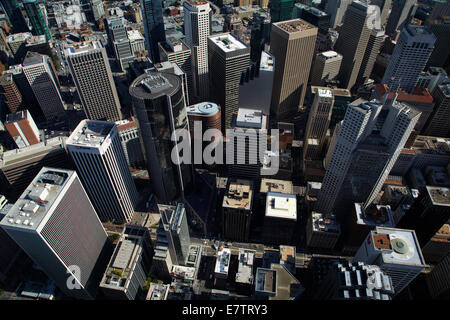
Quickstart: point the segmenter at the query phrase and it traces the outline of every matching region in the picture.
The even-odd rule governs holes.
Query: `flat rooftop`
[[[448,188],[442,187],[426,186],[427,191],[434,205],[450,207],[450,189]]]
[[[325,216],[324,214],[312,211],[314,212],[311,213],[312,217],[311,219],[312,223],[312,228],[314,232],[322,232],[340,234],[341,229],[334,215]]]
[[[113,122],[90,120],[82,120],[80,123],[68,139],[67,141],[67,145],[83,146],[92,147],[99,147],[105,142],[109,135],[115,124]]]
[[[239,179],[233,182],[230,182],[226,193],[223,200],[223,207],[240,209],[251,210],[251,208],[253,193],[252,189],[251,182],[247,180],[241,180]]]
[[[261,54],[260,66],[260,70],[265,71],[270,71],[268,72],[274,71],[275,59],[272,55],[265,51],[262,51]]]
[[[143,74],[134,80],[130,86],[129,91],[130,95],[137,98],[142,99],[147,99],[151,100],[161,96],[166,95],[170,96],[175,93],[179,89],[181,85],[181,81],[179,76],[173,74],[162,72],[151,72]]]
[[[215,35],[207,37],[213,42],[213,43],[223,51],[226,52],[232,52],[237,50],[246,49],[247,47],[246,45],[233,35],[230,33],[225,33],[223,34]]]
[[[128,30],[127,33],[128,37],[130,41],[144,40],[144,38],[142,34],[141,34],[139,30]]]
[[[323,89],[319,88],[317,93],[318,93],[319,98],[320,97],[327,98],[331,98],[333,97],[332,90],[328,89]]]
[[[24,111],[20,111],[13,113],[7,114],[6,117],[6,121],[4,122],[5,124],[17,122],[21,120],[27,119],[28,111],[29,110],[22,110]]]
[[[284,194],[280,193],[268,192],[266,198],[266,208],[265,217],[278,218],[283,219],[287,219],[295,221],[297,220],[297,202],[296,195],[290,194]]]
[[[252,284],[253,282],[253,270],[254,260],[256,252],[255,250],[250,250],[239,248],[239,253],[238,260],[239,258],[238,272],[236,273],[236,277],[235,281],[239,283],[243,283]]]
[[[15,42],[22,42],[26,40],[33,35],[29,32],[24,32],[22,33],[18,33],[7,36],[7,41],[8,43]]]
[[[411,148],[414,150],[415,154],[432,154],[439,155],[437,154],[443,155],[450,156],[450,138],[444,138],[428,136],[417,136]]]
[[[215,267],[215,273],[218,274],[228,275],[228,272],[230,263],[231,253],[230,249],[226,248],[221,248],[223,249],[218,252]]]
[[[329,51],[318,53],[318,55],[324,57],[326,59],[337,58],[342,57],[342,55],[334,51],[330,51],[332,50]]]
[[[280,21],[282,22],[273,23],[273,25],[275,25],[283,30],[288,33],[293,33],[300,32],[311,29],[316,28],[315,26],[301,19],[292,19],[294,20]]]
[[[196,104],[186,107],[187,113],[189,115],[200,115],[209,116],[217,114],[220,110],[220,107],[216,104],[212,102],[203,102]]]
[[[425,262],[423,258],[420,246],[413,230],[409,230],[381,227],[377,226],[375,230],[370,233],[372,240],[372,244],[376,249],[380,251],[384,262],[387,263],[417,266],[425,267]]]
[[[269,179],[263,178],[262,180],[261,178],[260,193],[274,192],[276,193],[289,194],[293,194],[293,185],[292,181],[282,180],[273,179]]]
[[[266,116],[261,112],[263,111],[258,110],[243,108],[239,108],[236,118],[235,125],[237,127],[244,128],[265,129],[266,127]]]
[[[258,268],[256,274],[256,276],[255,291],[267,293],[272,294],[276,294],[276,285],[277,271],[271,269],[263,268]]]
[[[19,198],[2,221],[0,223],[1,226],[32,230],[37,230],[42,222],[50,212],[49,210],[57,199],[68,181],[75,173],[75,171],[43,167]]]
[[[355,203],[356,220],[357,224],[361,225],[378,226],[391,227],[395,227],[395,223],[392,211],[389,205],[375,205],[368,208],[365,211],[362,203]]]
[[[79,42],[77,43],[67,44],[66,43],[64,52],[66,57],[81,54],[94,50],[103,48],[101,41],[97,40],[88,40],[90,41]]]
[[[193,281],[195,277],[196,271],[197,270],[193,267],[184,266],[178,265],[173,265],[171,270],[171,274],[175,277],[184,280],[189,281]]]

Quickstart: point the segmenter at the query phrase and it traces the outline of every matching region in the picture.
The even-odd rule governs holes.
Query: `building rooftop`
[[[428,136],[417,136],[411,148],[417,154],[421,154],[450,155],[450,138],[443,138]]]
[[[133,116],[132,118],[128,119],[120,120],[115,122],[116,125],[119,132],[132,128],[136,128],[136,122]]]
[[[133,81],[129,88],[129,92],[131,96],[141,99],[154,99],[161,96],[166,95],[170,96],[176,92],[181,86],[181,81],[179,76],[173,74],[162,72],[149,72],[141,75]]]
[[[290,33],[301,32],[309,29],[318,28],[313,25],[301,19],[292,19],[294,20],[280,21],[282,22],[273,23],[273,25],[275,25],[283,30],[288,33]]]
[[[362,203],[355,203],[356,220],[357,224],[362,225],[374,226],[395,227],[395,223],[392,211],[390,205],[374,205],[364,210]]]
[[[22,110],[24,111],[20,111],[12,113],[6,115],[6,120],[4,123],[6,124],[20,121],[21,120],[27,119],[29,112],[28,110]]]
[[[129,30],[127,31],[128,39],[131,41],[143,40],[144,42],[144,38],[143,36],[139,30]]]
[[[323,232],[340,234],[341,230],[340,226],[337,221],[335,217],[336,216],[330,215],[326,216],[321,213],[315,212],[314,211],[311,213],[312,217],[312,227],[314,232]]]
[[[39,44],[47,43],[46,36],[44,35],[35,35],[37,36],[32,36],[27,39],[26,42],[26,46],[31,46]]]
[[[75,43],[67,44],[66,43],[64,53],[66,57],[72,56],[85,53],[94,50],[103,48],[103,46],[100,40],[89,40],[87,41],[79,42]]]
[[[434,100],[431,94],[428,89],[415,88],[411,94],[403,90],[397,90],[398,95],[396,101],[400,102],[413,103],[428,103],[430,104],[434,102]],[[385,84],[375,84],[375,89],[377,92],[378,98],[383,98],[385,94],[389,91],[389,87]],[[388,92],[388,100],[392,100],[394,98],[395,92]]]
[[[328,89],[319,88],[317,94],[318,92],[318,96],[321,97],[327,98],[331,98],[333,97],[332,90]]]
[[[208,37],[213,43],[223,51],[226,52],[231,52],[242,49],[246,49],[247,47],[246,45],[233,35],[230,33],[222,33],[224,34],[213,35]]]
[[[174,277],[185,282],[190,282],[194,281],[196,273],[196,268],[192,267],[177,265],[173,265],[171,269],[170,275],[171,273],[172,277]]]
[[[239,108],[235,121],[233,121],[235,126],[238,127],[243,128],[266,129],[266,122],[267,116],[262,113],[262,111],[258,110],[243,108]]]
[[[272,55],[265,51],[262,51],[261,54],[260,66],[260,70],[265,71],[274,71],[275,58]]]
[[[156,284],[157,283],[151,283],[150,286],[148,293],[146,297],[146,300],[166,300],[169,288],[169,285],[164,284],[160,283]]]
[[[328,59],[342,57],[342,55],[334,51],[328,51],[324,52],[318,53],[318,55],[326,59]]]
[[[375,249],[381,251],[382,258],[385,263],[419,266],[425,266],[425,262],[423,258],[419,243],[413,230],[408,230],[383,227],[377,226],[375,230],[371,231],[370,236]]]
[[[254,260],[256,252],[255,250],[250,250],[239,248],[239,253],[238,260],[239,258],[238,272],[236,273],[236,277],[235,281],[239,283],[253,284],[253,268]]]
[[[263,178],[262,180],[261,178],[260,193],[274,192],[276,193],[289,194],[293,194],[293,185],[292,181],[283,180],[271,179]]]
[[[250,181],[246,180],[237,179],[236,181],[230,182],[226,193],[223,200],[223,207],[240,209],[251,210],[253,193],[252,186]]]
[[[31,32],[24,32],[22,33],[18,33],[7,36],[7,41],[8,43],[15,42],[23,42],[27,40],[28,38],[32,37],[32,36]]]
[[[290,194],[284,194],[280,193],[268,192],[266,198],[266,208],[265,217],[279,218],[284,219],[288,219],[296,221],[297,219],[297,202],[296,195]]]
[[[427,191],[431,199],[432,199],[433,205],[443,206],[450,207],[450,189],[442,187],[426,186]]]
[[[203,102],[196,104],[186,107],[187,113],[189,115],[198,115],[211,116],[216,114],[220,111],[220,107],[216,104],[212,102]]]
[[[194,267],[199,265],[201,258],[202,246],[200,245],[192,245],[189,247],[189,251],[186,260],[186,265]]]
[[[256,276],[255,291],[267,294],[274,295],[276,294],[276,289],[277,271],[275,270],[270,269],[266,268],[258,268],[256,274]]]
[[[82,120],[68,139],[67,141],[67,145],[81,146],[94,147],[100,147],[106,141],[107,143],[110,139],[110,135],[111,131],[115,125],[113,122],[102,121],[92,120]]]
[[[71,170],[67,170],[43,167],[37,175],[15,203],[6,216],[0,223],[0,225],[11,227],[17,227],[22,229],[37,230],[41,229],[40,223],[45,220],[49,213],[49,209],[51,208],[66,185],[67,181],[76,173]]]
[[[215,273],[227,276],[229,268],[231,255],[231,250],[227,248],[223,248],[218,252],[215,267]]]
[[[36,52],[30,51],[28,51],[23,61],[22,66],[25,67],[32,65],[44,63],[44,55],[42,55]]]
[[[271,300],[291,300],[295,298],[299,295],[305,290],[298,280],[288,269],[286,265],[280,264],[272,264],[271,269],[276,271],[276,292],[275,296],[268,298]]]

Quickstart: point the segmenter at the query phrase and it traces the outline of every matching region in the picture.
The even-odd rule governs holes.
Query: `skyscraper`
[[[34,94],[45,117],[48,120],[54,119],[64,113],[65,109],[58,86],[58,79],[50,60],[48,56],[29,51],[26,56],[22,64],[24,73],[29,84],[32,89]]]
[[[8,72],[3,72],[0,78],[0,95],[2,96],[3,100],[8,108],[9,112],[15,112],[22,108],[24,103],[23,102],[22,95],[20,92],[13,79],[13,74]]]
[[[386,34],[390,36],[394,36],[396,31],[401,30],[409,24],[414,16],[415,12],[417,8],[417,0],[397,0],[393,1],[391,13],[390,12],[386,27]]]
[[[328,51],[319,53],[315,56],[314,63],[312,68],[311,77],[311,85],[318,86],[325,85],[327,81],[331,81],[336,80],[337,75],[338,76],[342,61],[342,55],[334,51]]]
[[[181,197],[192,182],[193,177],[192,166],[188,164],[175,164],[171,158],[171,153],[176,143],[171,139],[172,135],[176,136],[175,129],[188,129],[188,121],[181,80],[178,76],[167,73],[153,72],[139,76],[132,82],[129,91],[132,98],[134,114],[136,116],[148,167],[148,171],[151,178],[153,190],[160,203],[167,203]]]
[[[271,14],[271,20],[273,23],[292,19],[292,15],[294,6],[294,0],[272,0],[271,3],[270,16]]]
[[[23,4],[31,23],[32,27],[32,33],[35,35],[45,35],[48,41],[51,39],[51,35],[46,23],[46,19],[42,12],[38,2],[35,0],[22,0]]]
[[[122,119],[120,108],[120,104],[105,48],[102,45],[100,41],[94,40],[68,46],[65,52],[69,67],[81,101],[85,111],[87,118],[94,120],[101,120],[116,121]]]
[[[342,88],[350,89],[355,85],[361,66],[365,54],[371,31],[368,26],[369,15],[370,9],[368,4],[360,1],[353,1],[348,7],[344,19],[343,25],[340,30],[338,39],[335,46],[335,50],[343,56],[339,77],[340,83]]]
[[[425,126],[424,133],[429,136],[442,137],[446,138],[450,138],[450,125],[449,121],[450,113],[450,84],[444,84],[436,87],[432,93],[435,102],[435,106],[433,111],[429,118],[427,123]]]
[[[107,235],[75,171],[43,167],[19,199],[0,223],[0,225],[8,234],[56,284],[60,290],[69,296],[80,299],[94,299],[98,284],[96,271],[101,260],[101,255],[107,242]]]
[[[384,42],[385,37],[385,33],[383,29],[379,29],[374,27],[371,31],[368,42],[361,65],[356,82],[357,85],[362,85],[367,83],[370,77],[377,57],[380,52],[381,47]]]
[[[168,61],[172,63],[176,63],[181,69],[185,73],[187,81],[187,91],[186,96],[188,97],[188,101],[186,101],[186,104],[191,104],[192,101],[194,101],[194,87],[193,78],[192,57],[192,53],[191,49],[187,46],[183,40],[177,40],[172,38],[168,38],[166,43],[159,43],[160,57],[161,61]]]
[[[208,37],[208,46],[210,81],[210,94],[211,100],[219,105],[222,111],[222,129],[224,133],[226,129],[231,128],[231,122],[233,114],[238,111],[239,93],[239,85],[243,74],[249,66],[250,62],[250,48],[230,33],[224,33]]]
[[[159,55],[158,43],[167,41],[166,40],[162,9],[162,0],[140,0],[140,4],[142,12],[145,35],[146,43],[146,48],[147,48],[149,57],[152,59],[152,62],[160,62]]]
[[[16,143],[19,148],[29,146],[40,142],[40,137],[39,130],[36,125],[31,115],[28,110],[25,110],[14,113],[11,113],[6,116],[6,120],[4,123],[6,129]]]
[[[82,120],[67,141],[66,147],[75,164],[80,177],[84,185],[94,207],[95,207],[100,219],[108,221],[129,222],[133,216],[138,196],[120,141],[117,126],[112,122],[89,120]]]
[[[103,0],[90,0],[90,2],[92,13],[95,21],[101,18],[105,13],[103,2]]]
[[[326,88],[315,87],[315,97],[309,113],[304,140],[303,155],[303,161],[308,160],[316,160],[320,159],[321,152],[325,141],[327,131],[330,123],[332,110],[334,102],[334,99],[332,91]]]
[[[414,231],[409,230],[381,227],[377,226],[374,230],[370,232],[353,259],[353,263],[358,262],[363,262],[367,264],[371,264],[378,265],[385,273],[391,277],[395,295],[401,292],[411,281],[415,279],[426,266],[421,250]]]
[[[341,24],[345,13],[349,5],[351,4],[352,0],[329,0],[326,2],[325,11],[331,16],[330,21],[330,28],[336,28],[336,26]]]
[[[433,19],[428,19],[426,24],[435,36],[436,40],[433,52],[428,61],[427,66],[434,67],[444,67],[449,60],[450,54],[450,17],[442,15]]]
[[[129,67],[129,65],[135,58],[134,54],[131,47],[131,43],[128,37],[127,29],[125,23],[125,19],[121,17],[112,16],[105,19],[107,28],[108,40],[114,52],[117,61],[123,72]]]
[[[321,213],[330,214],[338,202],[343,201],[342,197],[358,197],[358,199],[352,198],[348,201],[364,202],[364,208],[368,207],[376,197],[400,153],[405,143],[421,114],[406,106],[394,101],[386,106],[387,111],[381,112],[383,104],[375,101],[367,102],[357,100],[348,107],[335,144],[318,197],[315,210]],[[347,194],[341,190],[348,190]]]
[[[30,31],[29,30],[28,26],[23,16],[21,9],[19,5],[18,0],[1,0],[1,3],[8,17],[13,28],[13,33],[26,32]]]
[[[270,40],[270,53],[275,57],[275,69],[271,102],[271,113],[278,119],[286,119],[295,114],[303,105],[311,66],[313,57],[317,31],[318,29],[312,25],[300,19],[294,19],[286,21],[272,24],[272,30]]]
[[[208,54],[208,37],[211,33],[211,23],[212,11],[208,2],[203,0],[188,0],[183,3],[184,17],[184,28],[186,37],[185,40],[187,45],[191,48],[192,52],[193,81],[194,89],[194,96],[198,98],[202,102],[208,99],[209,95]]]
[[[414,89],[420,74],[423,70],[433,50],[436,37],[425,27],[421,26],[409,25],[403,29],[401,33],[381,82],[383,84],[387,84],[391,89],[396,89],[400,88],[410,93]]]

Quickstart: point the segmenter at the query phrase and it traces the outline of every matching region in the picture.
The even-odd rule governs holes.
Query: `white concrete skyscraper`
[[[99,40],[94,40],[71,45],[66,48],[65,53],[66,58],[81,101],[88,119],[97,120],[117,121],[122,119],[120,108],[120,104],[116,88],[112,75],[106,51]]]
[[[345,182],[347,188],[354,189],[360,193],[364,193],[359,201],[364,202],[364,206],[368,207],[376,197],[421,114],[405,105],[394,101],[385,105],[375,100],[368,102],[361,99],[353,102],[348,108],[344,119],[339,128],[339,132],[334,144],[333,150],[319,194],[315,210],[321,213],[330,214],[341,199],[340,195]],[[368,159],[365,168],[361,168],[361,159],[365,159],[362,153],[367,156],[368,151],[378,156],[376,158],[377,167],[371,167]],[[363,173],[372,177],[362,182],[357,179]],[[358,189],[358,182],[365,187],[365,191]]]
[[[112,122],[88,120],[82,120],[67,141],[66,147],[74,162],[81,179],[98,214],[101,220],[105,220],[121,222],[129,222],[133,216],[135,207],[138,197],[137,191],[132,178],[120,140],[117,126]]]
[[[102,267],[102,255],[107,239],[107,235],[86,192],[75,171],[43,167],[7,214],[1,221],[0,225],[8,234],[66,295],[79,299],[94,299],[98,283],[96,279],[96,271]]]
[[[411,92],[414,88],[420,75],[424,68],[433,50],[436,39],[432,32],[423,26],[409,25],[403,29],[401,33],[382,80],[381,83],[387,85],[394,90],[398,88]]]
[[[194,81],[195,95],[202,101],[207,101],[209,94],[208,61],[208,37],[211,33],[211,21],[212,11],[208,2],[204,0],[186,0],[183,5],[184,13],[184,17],[185,41],[192,51],[192,61]]]

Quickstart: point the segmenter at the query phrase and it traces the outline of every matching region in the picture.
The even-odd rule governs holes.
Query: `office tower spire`
[[[107,221],[125,222],[129,222],[133,216],[138,196],[120,141],[117,126],[112,122],[89,120],[82,120],[67,141],[66,147],[74,162],[80,177],[98,214],[100,219]]]
[[[210,81],[210,90],[211,100],[219,105],[222,110],[222,130],[230,129],[233,114],[238,111],[239,93],[239,85],[243,74],[249,66],[250,62],[250,48],[230,33],[224,33],[208,37],[208,46]]]
[[[146,48],[147,48],[149,57],[151,57],[153,63],[160,62],[158,46],[158,42],[165,42],[166,38],[164,24],[162,9],[162,0],[140,0],[140,5],[142,12],[145,35],[146,43]]]
[[[184,192],[188,190],[193,178],[192,166],[188,164],[177,164],[172,161],[171,154],[176,143],[171,138],[173,133],[179,139],[174,131],[178,129],[184,129],[188,131],[188,121],[181,80],[177,75],[167,73],[153,72],[140,76],[132,82],[129,91],[132,98],[134,113],[138,122],[140,133],[154,192],[160,203],[167,203],[183,196]]]
[[[278,119],[285,119],[295,114],[303,105],[309,75],[313,57],[317,31],[318,29],[312,25],[300,19],[294,19],[288,21],[273,23],[270,41],[270,53],[275,57],[275,70],[273,84],[271,103],[271,113]]]
[[[436,38],[427,27],[410,25],[403,29],[400,36],[381,82],[383,84],[387,84],[391,88],[400,88],[410,93],[414,88],[420,75],[424,68],[433,50]]]
[[[369,14],[370,10],[368,4],[360,1],[353,1],[348,7],[344,19],[343,25],[340,30],[338,39],[335,46],[335,50],[343,56],[343,58],[339,75],[339,79],[341,82],[341,87],[351,90],[356,82],[366,50],[371,31],[368,21],[371,17]]]
[[[97,272],[102,266],[102,254],[107,241],[107,235],[75,171],[43,167],[28,187],[3,219],[0,225],[34,262],[39,265],[49,278],[55,282],[59,289],[67,295],[79,299],[94,299],[98,285]],[[68,284],[74,285],[69,289]]]
[[[100,41],[95,40],[71,45],[66,48],[65,52],[70,70],[86,114],[87,118],[94,120],[101,120],[116,121],[122,119],[119,100],[106,52]]]
[[[184,15],[184,26],[186,38],[185,41],[192,51],[192,55],[194,95],[202,102],[208,99],[209,95],[208,62],[208,37],[211,33],[211,23],[212,11],[208,2],[203,0],[188,0],[183,3]]]

